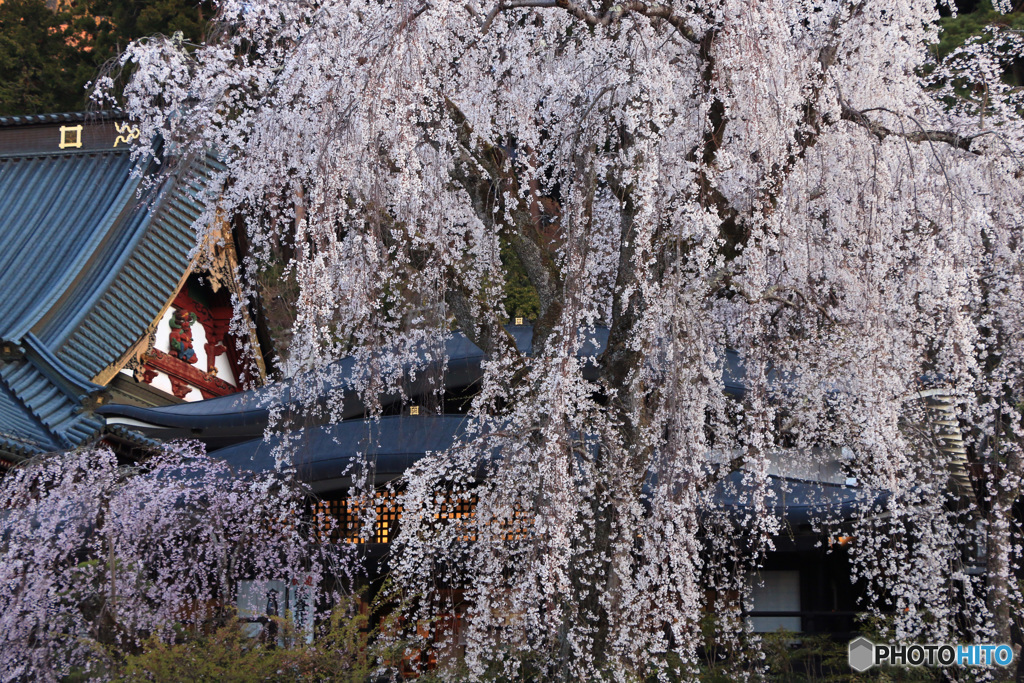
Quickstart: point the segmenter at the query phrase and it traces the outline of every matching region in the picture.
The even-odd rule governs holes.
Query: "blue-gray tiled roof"
[[[61,317],[56,317],[38,334],[66,364],[91,378],[114,362],[139,339],[173,293],[189,264],[189,253],[195,242],[192,225],[203,209],[195,199],[213,163],[208,160],[201,165],[192,165],[187,179],[168,185],[154,201],[158,209],[134,207],[127,223],[138,227],[121,235],[124,249],[109,249],[105,255],[108,260],[107,277],[100,285],[86,287],[76,298],[77,304],[63,310]]]
[[[139,179],[131,178],[132,161],[127,151],[99,154],[38,156],[27,158],[0,158],[0,238],[4,247],[0,253],[0,290],[7,294],[0,299],[0,338],[14,340],[22,338],[65,300],[64,309],[75,303],[65,296],[74,285],[81,285],[96,277],[103,264],[96,261],[97,251],[105,255],[104,241],[112,237],[115,249],[123,244],[118,238],[135,227],[122,220],[122,212],[134,204]]]
[[[140,171],[152,171],[147,160],[136,162],[128,149],[114,147],[99,134],[110,135],[99,128],[84,150],[57,149],[46,131],[48,148],[9,147],[0,154],[0,338],[0,456],[21,456],[78,446],[97,437],[105,421],[84,408],[91,396],[104,388],[90,381],[119,361],[148,330],[187,271],[195,238],[192,225],[201,211],[198,196],[216,162],[206,159],[157,187],[144,188]],[[64,115],[0,119],[8,140],[20,140],[9,127],[25,126],[38,134],[39,126],[88,119]]]
[[[59,445],[38,417],[36,417],[9,387],[0,373],[0,450],[23,457],[58,449]]]
[[[392,416],[374,420],[353,420],[325,426],[302,429],[290,434],[285,451],[298,478],[312,485],[317,491],[345,491],[350,484],[353,472],[361,472],[362,463],[372,465],[373,483],[379,485],[398,477],[428,453],[439,453],[451,448],[464,434],[467,423],[463,415],[416,417]],[[884,492],[870,491],[817,481],[809,481],[772,475],[767,478],[767,485],[773,495],[769,499],[770,513],[793,524],[808,524],[813,519],[827,517],[849,519],[865,509],[867,504],[878,506],[888,498]],[[214,451],[210,455],[225,461],[237,471],[270,472],[277,468],[276,449],[282,441],[276,436],[270,440],[256,439]],[[750,512],[752,485],[742,472],[733,472],[716,484],[713,493],[714,508],[728,511],[738,517]],[[487,476],[482,467],[474,476]],[[500,454],[495,450],[490,457],[499,458]]]
[[[291,380],[282,384],[271,384],[256,390],[194,402],[158,407],[144,407],[114,404],[101,407],[97,411],[109,420],[128,419],[145,435],[158,439],[193,438],[204,441],[210,448],[218,448],[263,436],[272,410],[287,421],[301,424],[306,422],[302,407],[292,403]],[[482,376],[481,363],[484,353],[459,331],[446,338],[444,352],[447,359],[444,380],[447,390],[465,390],[479,382]],[[352,379],[354,359],[348,356],[327,368],[322,378],[321,400],[342,398],[343,409],[333,417],[348,420],[362,416],[367,412]],[[724,354],[723,384],[726,391],[735,395],[743,392],[744,369],[736,352],[728,349]],[[580,358],[599,357],[606,346],[609,330],[599,326],[580,350]],[[507,326],[521,353],[532,354],[532,326]],[[410,397],[431,392],[430,379],[420,372],[415,380],[410,380],[404,388]],[[583,376],[592,380],[597,377],[597,367],[588,359],[583,368]],[[396,393],[378,397],[385,408],[403,398]]]

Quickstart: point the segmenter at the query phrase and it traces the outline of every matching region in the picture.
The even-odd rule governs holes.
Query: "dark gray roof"
[[[311,427],[293,432],[287,438],[286,445],[296,473],[302,480],[313,484],[344,479],[351,475],[353,466],[369,462],[378,476],[389,480],[399,475],[429,452],[439,452],[448,449],[463,432],[467,418],[457,415],[440,416],[390,416],[374,420],[351,420],[327,426]],[[269,440],[256,439],[214,451],[211,455],[224,460],[234,468],[256,472],[270,472],[276,468],[275,451],[282,443],[280,436]]]
[[[161,438],[198,438],[218,446],[260,437],[268,423],[270,410],[284,406],[284,417],[302,423],[305,418],[301,406],[293,406],[291,382],[284,382],[237,394],[200,401],[153,408],[113,404],[99,408],[97,412],[109,418],[119,417],[146,422],[152,428],[138,428],[149,436]],[[444,383],[448,389],[463,389],[478,381],[481,376],[480,365],[484,353],[460,333],[454,333],[447,339],[444,351],[448,359]],[[353,387],[351,375],[355,364],[353,358],[344,358],[325,370],[326,382],[320,392],[324,398],[341,394],[344,398],[343,420],[362,417],[367,410]],[[508,327],[521,351],[531,352],[532,326]],[[419,378],[406,388],[408,395],[415,396],[429,390],[426,378],[419,372]],[[382,397],[384,405],[400,400],[398,395]],[[607,329],[598,334],[599,348],[607,338]]]
[[[257,390],[202,401],[152,408],[113,404],[99,408],[97,412],[109,418],[128,418],[146,423],[150,427],[138,427],[143,433],[155,438],[199,438],[215,448],[260,437],[268,423],[270,410],[283,408],[283,417],[301,425],[306,421],[300,406],[293,406],[290,382],[269,385]],[[484,357],[483,352],[458,331],[446,340],[444,352],[448,359],[444,380],[447,390],[463,390],[478,382],[482,375],[480,364]],[[350,357],[337,362],[325,372],[327,380],[319,391],[325,397],[343,395],[344,407],[341,419],[346,420],[364,417],[366,408],[353,388],[351,378],[354,362]],[[723,379],[727,392],[742,393],[742,368],[737,354],[730,351],[726,353],[726,364]],[[588,342],[579,354],[587,358],[599,356],[607,344],[608,328],[596,328],[593,337],[596,343]],[[532,352],[532,326],[507,326],[521,352],[528,354]],[[407,395],[413,397],[429,391],[427,380],[419,372],[418,379],[405,388]],[[583,374],[592,379],[597,376],[596,367],[588,361]],[[384,406],[400,400],[398,395],[381,397]]]
[[[443,452],[452,446],[464,433],[468,421],[462,416],[447,415],[443,416],[392,416],[374,420],[352,420],[328,426],[311,427],[291,432],[285,444],[287,451],[276,452],[282,444],[282,438],[256,439],[214,451],[210,455],[224,460],[236,470],[265,473],[277,469],[276,455],[288,455],[298,478],[310,484],[319,492],[343,492],[349,485],[354,472],[360,472],[363,463],[372,465],[375,484],[379,485],[400,476],[412,465],[429,453]],[[866,490],[821,482],[769,476],[767,486],[772,495],[772,513],[792,525],[805,525],[818,518],[834,521],[849,519],[872,505],[877,507],[884,502],[886,496],[870,495]],[[742,472],[733,472],[714,487],[714,508],[727,512],[735,519],[749,512],[751,488]],[[475,476],[485,476],[481,470]],[[492,457],[500,457],[496,450]]]
[[[292,402],[291,382],[282,382],[237,394],[194,402],[151,408],[113,404],[99,408],[98,412],[108,417],[125,417],[146,422],[159,427],[188,431],[195,436],[205,430],[243,430],[249,437],[262,434],[268,422],[270,409],[282,406],[290,406]],[[449,358],[445,382],[450,389],[466,386],[479,379],[483,352],[460,333],[455,333],[446,341],[445,352]],[[344,358],[325,371],[328,382],[321,390],[325,396],[339,392],[345,392],[345,408],[342,418],[347,419],[364,415],[365,407],[351,387],[351,375],[354,365],[353,358]],[[525,351],[529,349],[529,327],[511,328],[521,349]]]
[[[771,499],[771,510],[776,516],[792,525],[808,524],[817,519],[830,521],[847,520],[869,509],[879,512],[888,498],[887,494],[826,482],[801,480],[774,476],[767,477],[767,488],[773,495]],[[751,488],[743,472],[733,472],[716,486],[714,495],[716,506],[729,511],[738,516],[750,511]]]
[[[26,115],[0,116],[0,127],[53,124],[58,123],[79,123],[110,120],[115,119],[123,119],[124,115],[120,111],[108,110],[102,110],[93,112],[69,112]]]

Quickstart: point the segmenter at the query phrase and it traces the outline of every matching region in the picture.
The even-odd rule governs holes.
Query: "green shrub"
[[[377,671],[396,672],[406,647],[404,643],[381,637],[384,632],[393,632],[393,617],[383,614],[376,627],[371,627],[371,616],[380,605],[375,604],[370,610],[360,609],[358,599],[354,598],[336,607],[327,621],[318,626],[316,637],[309,643],[305,634],[296,630],[288,619],[276,619],[264,626],[259,637],[252,634],[252,624],[233,615],[222,624],[205,634],[168,643],[152,638],[143,644],[140,652],[122,657],[112,680],[122,683],[157,683],[185,681],[199,683],[247,683],[253,681],[331,681],[356,683],[370,680]]]

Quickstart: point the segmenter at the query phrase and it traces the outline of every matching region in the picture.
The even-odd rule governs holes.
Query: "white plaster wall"
[[[233,373],[227,354],[223,353],[215,359],[215,366],[217,370],[217,377],[225,381],[234,386],[238,385]],[[225,346],[234,342],[229,339],[225,341]]]
[[[172,305],[161,320],[157,327],[154,348],[166,353],[170,353],[169,340],[171,329],[169,323],[178,309]]]
[[[173,387],[169,376],[161,372],[156,373],[150,384],[155,388],[164,391],[169,394],[174,395]],[[202,400],[202,393],[197,389],[192,387],[189,393],[185,396],[184,400],[189,402],[193,401]]]

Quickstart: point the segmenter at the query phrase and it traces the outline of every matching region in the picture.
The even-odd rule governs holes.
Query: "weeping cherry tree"
[[[208,45],[155,37],[132,45],[120,60],[132,75],[123,92],[103,78],[99,90],[122,104],[169,166],[213,152],[225,166],[207,190],[199,238],[227,216],[248,248],[243,270],[252,298],[268,269],[296,284],[286,374],[305,377],[309,408],[337,418],[340,398],[318,395],[337,358],[356,357],[355,385],[373,416],[425,355],[443,366],[443,340],[457,329],[484,351],[483,377],[469,409],[467,435],[448,452],[432,454],[406,474],[403,527],[393,551],[392,574],[408,594],[409,623],[450,612],[456,593],[468,604],[465,661],[470,676],[535,672],[544,678],[633,678],[670,670],[695,674],[708,613],[721,643],[754,643],[741,614],[750,571],[759,566],[781,524],[772,473],[836,460],[864,495],[852,556],[866,611],[889,615],[894,637],[1005,642],[1021,603],[1015,575],[1021,542],[1012,507],[1020,491],[1024,362],[1024,139],[1021,92],[1006,75],[1024,46],[1018,33],[996,27],[937,62],[929,50],[939,31],[933,0],[348,0],[224,0]],[[525,273],[539,301],[530,354],[520,353],[508,331],[503,299],[510,263]],[[439,506],[472,499],[476,515],[456,522],[439,519]],[[738,474],[742,513],[724,509],[716,492]],[[727,348],[740,354],[743,392],[726,387]],[[736,660],[736,674],[757,672],[757,656]],[[984,555],[984,574],[967,572],[964,557]],[[596,353],[591,342],[606,327],[608,340]]]

